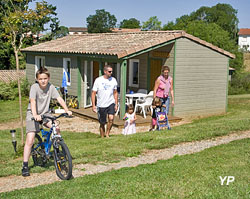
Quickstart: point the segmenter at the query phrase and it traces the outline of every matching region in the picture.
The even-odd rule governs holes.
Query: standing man
[[[115,78],[112,75],[113,70],[111,66],[105,64],[104,69],[104,75],[99,77],[95,79],[94,85],[92,89],[92,93],[91,97],[92,103],[92,109],[93,111],[98,113],[98,117],[100,125],[100,134],[102,138],[106,135],[106,137],[109,137],[109,134],[113,123],[114,117],[114,115],[117,110],[118,99],[117,86],[117,82]],[[95,105],[96,93],[97,95],[97,105]],[[106,134],[105,131],[105,124],[107,123]],[[108,124],[106,120],[108,115]]]

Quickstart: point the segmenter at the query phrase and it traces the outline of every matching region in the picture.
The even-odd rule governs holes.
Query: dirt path
[[[245,131],[247,132],[242,132],[231,134],[227,136],[218,137],[214,139],[198,141],[194,142],[184,143],[174,146],[170,148],[158,150],[151,150],[137,157],[128,158],[125,160],[118,163],[103,164],[99,165],[85,164],[74,165],[73,175],[75,178],[78,177],[109,171],[115,169],[120,169],[126,167],[135,167],[141,164],[149,164],[154,163],[159,160],[166,160],[171,158],[177,155],[182,155],[194,153],[199,152],[205,149],[219,145],[228,143],[232,141],[241,139],[250,138],[250,131]],[[0,178],[0,192],[7,192],[12,191],[17,189],[21,189],[31,187],[35,187],[42,184],[50,184],[56,181],[60,181],[56,175],[55,171],[47,171],[49,172],[37,173],[31,173],[31,176],[25,178],[21,176],[12,176],[4,177]]]

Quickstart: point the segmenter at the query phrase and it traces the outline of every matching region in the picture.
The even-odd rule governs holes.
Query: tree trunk
[[[21,89],[20,78],[19,65],[19,61],[18,52],[19,51],[15,50],[16,66],[18,76],[17,77],[18,81],[18,85],[19,101],[19,109],[20,117],[21,137],[21,141],[23,147],[24,144],[24,139],[23,124],[22,108],[22,100]]]

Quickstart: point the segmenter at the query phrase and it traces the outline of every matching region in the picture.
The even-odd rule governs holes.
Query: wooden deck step
[[[98,122],[98,119],[97,114],[92,111],[92,108],[82,108],[78,109],[69,109],[74,113],[72,114],[82,118]],[[151,121],[151,116],[149,115],[148,114],[146,118],[143,118],[142,114],[136,114],[137,117],[136,124],[138,126],[150,125]],[[115,116],[113,126],[120,128],[123,128],[124,122],[123,120],[118,117],[120,116]],[[183,119],[182,118],[174,116],[169,116],[168,118],[170,123],[174,123],[179,122]]]

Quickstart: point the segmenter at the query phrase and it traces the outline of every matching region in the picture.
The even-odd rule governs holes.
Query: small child
[[[151,127],[149,131],[154,131],[156,126],[157,126],[157,119],[156,112],[161,112],[162,107],[165,107],[165,105],[162,105],[162,103],[159,97],[155,97],[152,103],[152,110],[153,108],[152,118]]]
[[[136,118],[137,119],[135,114],[133,105],[131,104],[129,104],[127,110],[127,114],[126,112],[123,118],[124,122],[125,120],[124,127],[122,134],[127,135],[136,133],[135,122]]]

